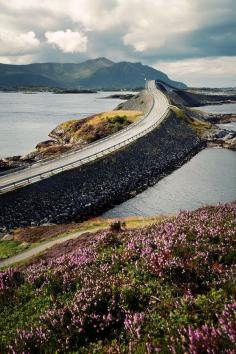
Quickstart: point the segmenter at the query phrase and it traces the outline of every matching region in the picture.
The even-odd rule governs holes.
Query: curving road
[[[118,149],[123,146],[143,135],[159,124],[166,116],[169,111],[169,104],[165,95],[159,90],[157,88],[154,80],[147,82],[147,90],[153,98],[153,104],[150,112],[141,119],[124,130],[107,138],[103,139],[96,143],[89,145],[85,148],[72,153],[67,154],[59,158],[39,163],[35,163],[29,168],[0,177],[0,192],[3,193],[37,181],[43,178],[47,178],[56,173],[60,172],[64,169],[69,169],[96,159]]]

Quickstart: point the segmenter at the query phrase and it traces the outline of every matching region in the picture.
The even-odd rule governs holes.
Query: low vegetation
[[[204,135],[205,133],[210,130],[214,130],[214,126],[210,123],[201,119],[196,118],[194,117],[190,117],[184,109],[181,109],[177,107],[171,107],[172,111],[174,111],[178,118],[183,119],[186,121],[199,137],[205,136]]]
[[[0,241],[0,261],[20,253],[28,248],[33,248],[37,246],[41,243],[50,241],[53,239],[61,238],[67,235],[72,234],[83,231],[87,232],[91,232],[97,229],[104,229],[110,227],[108,226],[115,221],[112,219],[95,218],[81,223],[46,225],[30,227],[18,228],[13,231],[11,235],[13,239],[11,241],[7,240],[7,241],[4,240]],[[137,217],[123,218],[122,221],[124,223],[130,228],[138,227],[160,222],[167,217],[164,216],[158,216],[154,217]]]
[[[38,143],[34,151],[24,156],[20,156],[12,158],[8,161],[0,160],[0,169],[4,171],[10,168],[19,167],[23,165],[26,166],[30,163],[50,157],[54,157],[70,151],[79,149],[90,143],[106,137],[123,129],[139,119],[143,115],[142,111],[135,111],[123,110],[122,109],[109,112],[102,113],[82,119],[74,119],[66,121],[60,124],[48,134],[51,139]]]
[[[128,119],[126,115],[122,116],[123,115],[118,115],[111,117],[107,117],[97,122],[93,122],[93,120],[89,121],[81,127],[79,131],[75,132],[73,139],[73,140],[78,141],[82,141],[81,140],[87,143],[90,143],[106,137],[112,134],[116,133],[126,127],[132,123],[131,120]]]
[[[109,230],[99,231],[95,235],[84,237],[83,242],[79,239],[69,241],[50,250],[44,255],[19,268],[9,269],[0,273],[0,306],[1,310],[0,325],[1,337],[0,352],[21,353],[155,353],[234,353],[236,337],[235,267],[236,217],[236,202],[215,207],[206,207],[193,212],[182,212],[175,218],[141,228],[131,229],[121,229],[114,227]]]
[[[62,142],[68,144],[81,144],[81,145],[95,141],[117,132],[122,129],[134,122],[144,114],[139,111],[128,111],[121,110],[117,111],[106,112],[93,116],[80,120],[72,120],[64,122],[54,129],[49,135],[57,141]]]
[[[23,251],[28,248],[29,244],[27,242],[23,242],[16,240],[7,240],[5,241],[0,241],[0,260],[2,260],[10,257]]]

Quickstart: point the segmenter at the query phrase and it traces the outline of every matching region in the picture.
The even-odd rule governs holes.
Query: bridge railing
[[[66,164],[60,167],[57,167],[45,172],[35,174],[21,179],[16,182],[12,182],[4,185],[0,187],[0,194],[6,193],[11,190],[14,190],[18,188],[52,176],[61,172],[84,165],[110,154],[111,153],[118,150],[123,147],[128,145],[139,138],[145,135],[159,125],[162,120],[166,117],[169,111],[169,104],[166,110],[160,119],[146,129],[123,141],[110,147],[100,151],[98,153],[94,153],[88,156]],[[149,115],[152,110],[154,106],[154,97],[152,100],[152,105],[150,111],[139,120],[128,127],[115,134],[104,139],[102,141],[110,139],[114,137],[114,135],[119,135],[130,129],[135,125],[137,125],[142,121]],[[101,143],[101,140],[81,149],[77,151],[85,150],[97,144]],[[65,154],[65,156],[77,153],[74,150],[73,152]],[[48,163],[49,161],[45,162],[43,161],[40,165]],[[166,99],[168,104],[167,97]]]
[[[29,170],[40,165],[46,165],[46,164],[51,162],[52,161],[59,160],[69,156],[77,154],[79,152],[84,151],[90,148],[100,144],[104,142],[105,141],[110,140],[117,136],[118,136],[131,129],[135,126],[139,124],[148,116],[150,112],[153,108],[154,102],[154,100],[152,100],[152,104],[149,112],[148,112],[135,122],[131,124],[125,128],[111,135],[92,143],[78,149],[63,153],[55,157],[49,157],[34,163],[26,167],[26,168],[22,167],[18,167],[6,173],[4,172],[0,172],[0,179],[7,176],[16,174],[20,171],[23,170],[25,171],[29,169]],[[145,89],[148,90],[148,88]],[[0,189],[1,191],[1,186]]]

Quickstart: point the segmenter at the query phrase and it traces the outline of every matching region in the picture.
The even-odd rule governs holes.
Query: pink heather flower
[[[136,312],[134,313],[127,313],[125,318],[124,323],[125,329],[129,331],[131,335],[135,337],[140,338],[141,334],[141,325],[143,321],[145,316],[144,313],[140,313]]]

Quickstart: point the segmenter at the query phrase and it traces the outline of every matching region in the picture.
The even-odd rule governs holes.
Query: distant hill
[[[90,60],[80,63],[39,63],[24,65],[20,65],[0,64],[0,87],[20,87],[41,86],[71,88],[116,89],[131,89],[139,87],[144,87],[145,83],[145,79],[154,79],[166,82],[177,88],[183,88],[187,87],[183,83],[170,80],[166,74],[151,67],[137,63],[123,62],[115,63],[105,58],[97,58],[99,59]]]

